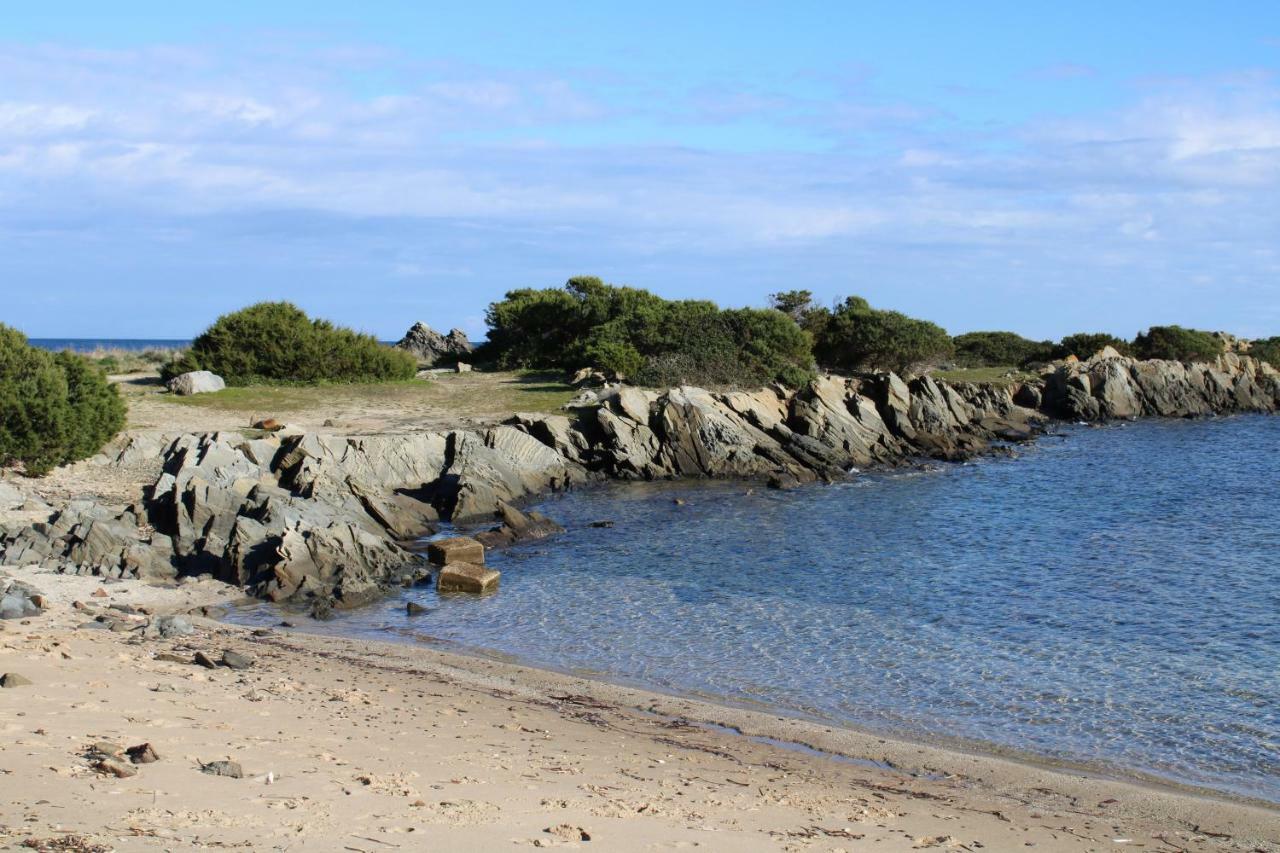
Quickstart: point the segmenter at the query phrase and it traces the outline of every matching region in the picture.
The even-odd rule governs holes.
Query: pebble
[[[134,764],[143,764],[152,763],[159,760],[159,756],[150,743],[145,743],[131,747],[126,751],[130,761]]]
[[[239,763],[232,761],[226,761],[220,760],[201,765],[201,771],[209,775],[222,776],[239,779],[243,777],[243,772]]]
[[[193,662],[206,668],[213,669],[218,667],[218,662],[216,661],[204,652],[196,652],[194,656]]]
[[[246,656],[230,650],[223,651],[221,664],[235,670],[242,670],[250,668],[253,664],[253,660]]]
[[[118,778],[128,778],[137,775],[138,772],[136,768],[116,758],[103,758],[94,765],[100,772],[112,774]]]

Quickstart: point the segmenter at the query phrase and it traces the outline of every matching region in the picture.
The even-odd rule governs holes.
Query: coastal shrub
[[[479,355],[499,368],[556,368],[571,370],[586,366],[598,367],[645,385],[698,384],[716,386],[759,386],[776,380],[796,385],[812,375],[811,340],[786,314],[770,309],[723,310],[708,300],[668,300],[639,288],[610,285],[595,277],[571,278],[563,288],[514,290],[490,306],[485,317],[489,326],[488,338]]]
[[[1259,360],[1266,362],[1280,370],[1280,335],[1269,338],[1254,340],[1251,344],[1247,354]]]
[[[208,370],[220,375],[229,386],[274,382],[299,384],[373,382],[410,379],[416,374],[416,361],[410,353],[383,345],[375,337],[337,326],[325,320],[309,318],[302,310],[288,302],[264,302],[224,315],[193,341],[189,350],[162,368],[162,379],[193,370]]]
[[[1170,325],[1166,326],[1154,326],[1136,337],[1133,344],[1134,353],[1141,359],[1159,359],[1192,362],[1211,361],[1224,352],[1224,345],[1222,340],[1208,332]]]
[[[1087,359],[1109,345],[1122,355],[1133,356],[1133,347],[1128,341],[1107,333],[1077,333],[1065,337],[1052,349],[1051,359],[1061,359],[1073,355],[1080,359]]]
[[[874,309],[862,297],[849,297],[834,310],[821,317],[825,309],[816,309],[821,319],[811,317],[810,322],[814,325],[815,353],[820,364],[836,370],[889,370],[908,373],[942,361],[953,354],[952,338],[941,327],[931,322],[912,318],[899,312]]]
[[[980,331],[962,334],[953,338],[954,360],[962,367],[1020,366],[1032,362],[1049,360],[1055,347],[1051,341],[1033,341],[1012,332],[998,331]]]
[[[103,371],[84,357],[68,352],[54,354],[31,346],[23,334],[0,324],[0,465],[21,464],[28,475],[41,475],[54,467],[93,455],[124,426],[125,407],[115,387],[109,384]]]

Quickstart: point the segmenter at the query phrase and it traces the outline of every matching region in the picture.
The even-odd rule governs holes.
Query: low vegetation
[[[1280,368],[1280,335],[1253,341],[1248,352],[1249,355]]]
[[[1012,332],[993,331],[987,332],[964,333],[953,339],[955,350],[955,363],[962,368],[989,367],[1007,365],[1019,365],[1047,361],[1054,358],[1055,345],[1050,341],[1034,341]]]
[[[372,336],[336,326],[325,320],[309,318],[303,311],[288,302],[264,302],[224,315],[193,341],[191,347],[179,358],[163,366],[162,379],[195,370],[208,370],[220,375],[229,386],[241,386],[266,383],[286,383],[308,385],[327,383],[365,383],[412,379],[418,369],[414,358],[406,352],[385,346]]]
[[[102,369],[82,356],[69,352],[53,353],[31,346],[23,334],[0,324],[0,465],[22,465],[24,473],[35,476],[45,473],[53,467],[88,457],[98,452],[125,424],[125,406],[115,387],[109,384]]]

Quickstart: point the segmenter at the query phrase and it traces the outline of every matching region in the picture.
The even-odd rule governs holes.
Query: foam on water
[[[1015,460],[991,460],[918,472],[861,475],[843,484],[780,493],[725,484],[632,485],[581,491],[547,501],[540,508],[571,529],[561,537],[491,556],[503,574],[501,591],[486,598],[440,597],[432,590],[410,590],[384,604],[341,616],[322,630],[387,638],[430,639],[500,652],[524,661],[892,733],[949,737],[1132,771],[1278,801],[1280,789],[1280,418],[1243,417],[1210,421],[1134,423],[1046,438]],[[430,607],[424,616],[404,617],[406,598]],[[613,529],[589,527],[598,518],[615,521]],[[262,609],[241,618],[266,618]]]

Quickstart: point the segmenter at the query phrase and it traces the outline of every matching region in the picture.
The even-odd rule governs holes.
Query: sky
[[[6,7],[0,35],[0,320],[35,337],[189,338],[222,313],[256,301],[286,299],[317,315],[393,340],[417,320],[483,337],[485,306],[515,287],[553,287],[578,274],[728,306],[765,305],[769,292],[806,287],[824,304],[851,295],[939,323],[953,333],[1007,328],[1040,339],[1096,330],[1129,336],[1151,324],[1174,323],[1256,336],[1280,335],[1280,10],[1278,2],[1077,2],[493,3],[293,2],[49,2]]]

